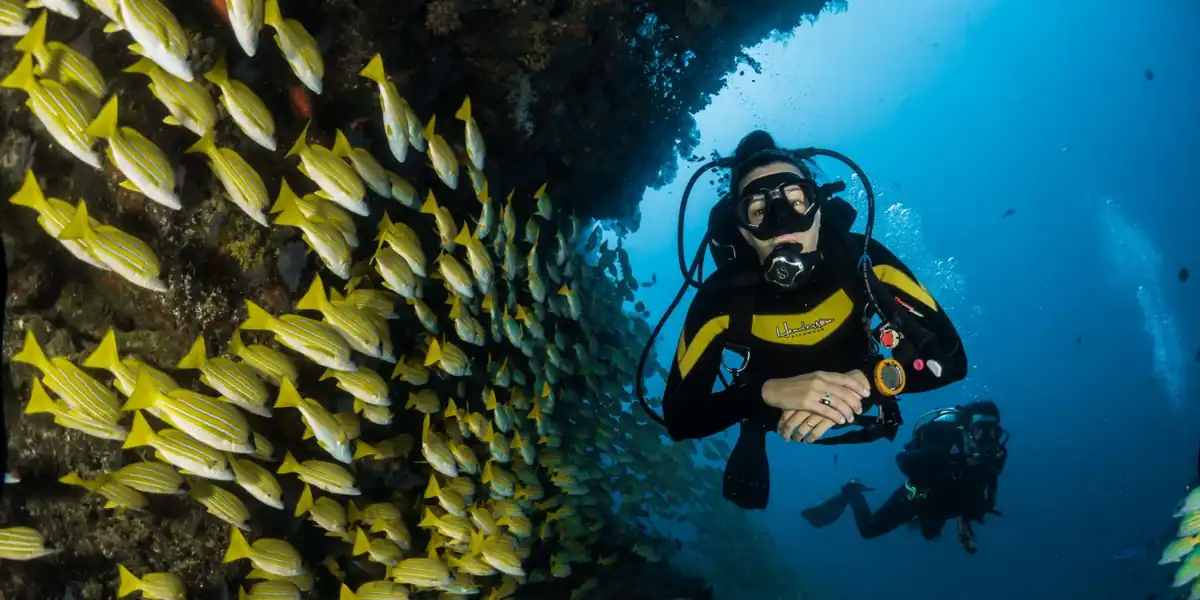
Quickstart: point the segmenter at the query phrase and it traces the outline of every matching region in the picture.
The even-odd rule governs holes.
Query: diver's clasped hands
[[[834,426],[850,424],[863,412],[863,400],[870,395],[870,382],[861,371],[855,370],[844,374],[820,371],[793,377],[767,380],[762,387],[762,397],[766,404],[784,411],[777,428],[778,433],[787,440],[812,442],[818,439]]]

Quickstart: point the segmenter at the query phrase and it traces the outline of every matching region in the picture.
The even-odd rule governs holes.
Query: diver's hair
[[[754,130],[742,138],[735,150],[733,156],[736,164],[731,171],[730,185],[731,193],[736,194],[738,185],[745,176],[753,169],[772,163],[783,162],[797,167],[805,177],[811,180],[815,178],[816,166],[811,160],[797,161],[778,154],[763,151],[780,150],[773,138],[768,132],[761,130]]]
[[[990,400],[982,400],[969,403],[961,407],[963,412],[973,415],[985,415],[1000,419],[1000,412],[996,403]]]

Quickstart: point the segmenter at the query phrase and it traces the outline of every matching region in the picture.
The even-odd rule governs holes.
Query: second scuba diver
[[[957,518],[959,541],[968,553],[974,554],[976,549],[972,522],[983,523],[987,514],[1001,515],[995,508],[998,480],[1007,460],[1007,434],[1000,425],[1000,412],[993,402],[986,401],[931,412],[933,419],[917,426],[912,439],[896,457],[898,467],[908,479],[873,513],[862,493],[871,490],[855,479],[844,485],[838,494],[819,505],[802,511],[802,516],[814,527],[824,527],[833,523],[850,507],[860,534],[865,540],[881,536],[907,523],[916,523],[925,539],[937,539],[948,520]]]
[[[765,508],[770,492],[765,442],[766,432],[773,429],[787,440],[823,443],[861,443],[893,437],[901,419],[894,398],[901,390],[916,394],[961,380],[967,373],[967,359],[956,329],[940,305],[896,256],[880,243],[870,240],[874,206],[873,193],[863,173],[849,159],[829,150],[790,151],[778,149],[769,133],[757,130],[743,138],[732,159],[720,159],[731,168],[731,190],[710,212],[708,244],[719,268],[702,282],[690,307],[663,397],[664,422],[673,440],[707,437],[742,422],[741,435],[726,465],[724,496],[743,508]],[[870,202],[866,234],[851,233],[856,209],[832,195],[846,187],[840,183],[817,185],[813,155],[832,156],[850,165],[863,181]],[[712,391],[723,366],[735,377],[724,390]],[[852,425],[863,427],[834,438],[820,439],[831,429]],[[723,358],[727,350],[742,356],[742,365],[733,368]],[[863,414],[877,404],[881,408],[879,417]],[[879,347],[891,349],[891,358],[881,357]],[[879,316],[882,324],[872,329],[872,317]]]

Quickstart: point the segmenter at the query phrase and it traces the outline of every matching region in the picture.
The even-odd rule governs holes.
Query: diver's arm
[[[917,321],[935,337],[937,347],[947,354],[936,357],[942,368],[940,376],[934,375],[929,368],[918,370],[906,368],[907,381],[905,387],[906,393],[917,393],[939,388],[964,378],[967,373],[967,357],[959,335],[953,323],[936,300],[917,280],[909,268],[880,242],[872,241],[870,253],[876,275],[899,304],[901,310],[907,309],[908,317]]]
[[[663,411],[669,436],[675,440],[702,438],[720,432],[746,418],[750,418],[774,425],[779,419],[782,411],[767,406],[762,399],[761,390],[763,381],[747,374],[741,376],[728,388],[714,393],[713,388],[719,371],[726,338],[726,332],[713,333],[719,327],[719,314],[705,306],[704,294],[698,294],[689,311],[678,351],[669,376],[663,400]]]

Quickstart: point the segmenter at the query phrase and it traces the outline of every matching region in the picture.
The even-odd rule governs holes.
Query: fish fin
[[[209,154],[216,150],[213,132],[210,130],[183,152],[188,153],[200,153]]]
[[[309,288],[302,298],[296,304],[296,310],[302,310],[323,311],[329,304],[328,299],[324,285],[319,275],[315,275]]]
[[[33,378],[31,386],[30,398],[23,414],[30,414],[43,413],[58,414],[60,409],[49,396],[39,379]]]
[[[297,203],[298,197],[284,178],[281,182],[280,190],[275,203],[270,210],[271,214],[283,212],[290,208],[294,207],[298,208]]]
[[[210,69],[210,70],[203,74],[204,79],[220,87],[229,83],[229,77],[224,57],[220,57]]]
[[[95,137],[107,139],[112,137],[117,133],[118,125],[118,97],[115,93],[104,105],[95,119],[87,127],[87,134]]]
[[[128,46],[129,51],[135,54],[142,56],[146,55],[145,49],[139,44],[135,43]]]
[[[103,32],[106,34],[110,34],[118,32],[124,29],[122,25],[118,23],[114,22],[108,22],[103,28]]]
[[[467,246],[470,242],[472,238],[472,233],[469,227],[464,224],[458,231],[454,238],[455,243]]]
[[[463,103],[456,113],[455,118],[468,123],[472,118],[471,113],[471,102],[468,94],[465,98]]]
[[[355,593],[351,590],[349,586],[344,583],[341,586],[339,597],[339,600],[359,600]]]
[[[119,578],[119,589],[117,595],[120,598],[129,595],[142,589],[142,581],[134,575],[122,564],[118,564]]]
[[[138,193],[143,193],[138,186],[130,180],[127,179],[122,181],[118,185],[119,187]]]
[[[283,378],[280,383],[280,391],[276,402],[273,408],[300,408],[302,400],[294,385],[289,378]]]
[[[245,322],[241,325],[241,328],[252,330],[271,330],[274,325],[275,318],[261,307],[250,300],[245,300],[248,311],[248,317]]]
[[[436,199],[431,188],[428,192],[426,199],[420,208],[420,212],[426,214],[436,214],[438,207]]]
[[[277,472],[280,474],[287,474],[297,472],[300,467],[300,465],[292,455],[290,452],[287,452],[283,461]]]
[[[241,559],[250,557],[251,548],[241,531],[236,528],[231,528],[230,541],[222,562],[227,563]]]
[[[304,431],[302,434],[302,440],[307,440],[311,439],[316,436],[312,429],[306,426]]]
[[[311,120],[305,124],[305,125],[301,132],[298,136],[296,141],[284,157],[288,157],[300,155],[303,150],[307,148],[306,138],[308,129],[311,124]]]
[[[336,132],[335,142],[331,150],[334,155],[340,158],[345,158],[350,157],[352,148],[348,140],[342,131],[339,128]]]
[[[246,348],[240,336],[240,329],[235,329],[231,341],[229,349],[233,354],[237,355],[246,350]]]
[[[147,58],[142,57],[133,64],[123,70],[124,72],[148,75],[159,68],[156,64]]]
[[[45,51],[45,37],[47,21],[47,11],[42,11],[28,32],[14,45],[14,49],[23,52],[36,54],[40,51]],[[32,8],[33,1],[30,1],[30,7]]]
[[[387,81],[381,54],[376,53],[370,60],[366,66],[360,71],[359,75],[376,82],[382,85]]]
[[[429,507],[426,507],[421,520],[418,525],[418,527],[431,527],[436,526],[438,522],[437,518]]]
[[[546,195],[547,183],[543,183],[533,196],[536,200]]]
[[[306,483],[294,511],[294,516],[299,517],[311,510],[314,501],[311,487]]]
[[[425,140],[432,141],[435,136],[435,129],[436,115],[432,115],[429,121],[423,130],[421,135]]]
[[[131,429],[122,446],[123,449],[151,445],[155,435],[145,418],[140,411],[135,413]]]
[[[0,87],[4,87],[24,90],[28,92],[36,87],[37,83],[34,77],[33,57],[31,53],[25,53],[14,70],[2,80],[0,80]]]
[[[264,9],[264,23],[274,28],[278,28],[283,25],[284,21],[277,0],[265,0]]]
[[[362,441],[358,441],[357,444],[356,450],[353,456],[353,460],[359,460],[366,457],[372,456],[376,456],[380,453],[374,446]]]
[[[356,556],[364,554],[369,551],[369,541],[365,533],[361,528],[356,528],[355,539],[351,555]]]
[[[156,405],[159,395],[159,391],[152,377],[142,371],[138,377],[134,389],[126,403],[122,406],[122,410],[127,411],[141,410],[148,409]]]
[[[435,476],[431,473],[429,483],[424,493],[424,498],[427,499],[436,498],[440,493],[440,487]]]
[[[249,596],[245,589],[238,585],[238,600],[249,600]]]
[[[327,368],[322,374],[319,378],[319,381],[323,381],[331,378],[336,377],[335,371],[333,369]]]
[[[202,369],[208,360],[206,353],[206,347],[203,336],[198,336],[187,354],[180,360],[176,366],[177,369]]]
[[[567,284],[564,283],[560,288],[557,293],[564,296],[570,296],[574,294],[570,289]]]
[[[182,125],[181,121],[172,115],[168,115],[161,121],[165,124],[173,126],[180,126]]]
[[[424,366],[429,366],[437,363],[442,357],[442,352],[436,339],[431,341],[427,354],[424,361]]]
[[[12,360],[31,365],[43,372],[53,371],[54,368],[40,346],[32,330],[26,329],[24,345],[21,351],[12,357]]]
[[[49,208],[49,206],[33,172],[32,169],[26,170],[24,181],[20,189],[9,198],[9,202],[16,205],[28,207],[40,213]]]

